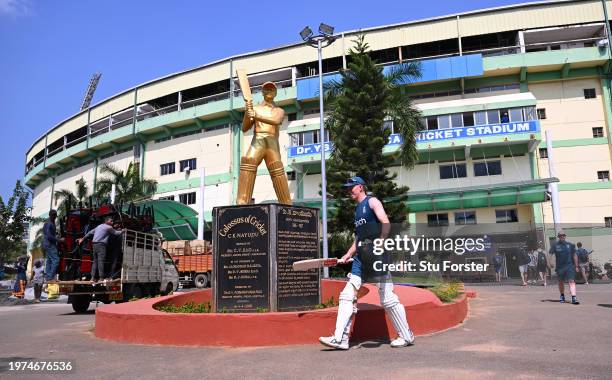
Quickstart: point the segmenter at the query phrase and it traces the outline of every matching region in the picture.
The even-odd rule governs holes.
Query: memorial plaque
[[[319,270],[315,269],[307,271],[293,271],[292,265],[295,261],[319,258],[318,210],[310,208],[292,207],[280,205],[275,208],[277,221],[276,226],[277,305],[277,310],[281,311],[310,309],[320,303],[320,285]]]
[[[214,290],[213,305],[216,311],[240,312],[247,311],[270,310],[269,290],[270,224],[270,218],[269,209],[264,206],[242,206],[236,207],[215,209],[214,249],[214,262],[213,281]]]
[[[274,204],[218,207],[213,209],[213,309],[217,312],[249,312],[298,310],[311,309],[320,302],[320,278],[319,270],[299,272],[293,271],[292,266],[294,261],[319,258],[318,209]]]

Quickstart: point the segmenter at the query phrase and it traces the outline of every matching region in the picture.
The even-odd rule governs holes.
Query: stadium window
[[[546,113],[546,109],[544,108],[538,108],[537,111],[537,118],[540,120],[546,119],[547,118]]]
[[[526,121],[537,120],[536,111],[535,107],[524,107],[524,120]]]
[[[476,221],[476,215],[475,211],[457,211],[459,212],[455,212],[455,224],[458,225],[470,225],[477,224]]]
[[[501,161],[490,161],[486,162],[482,162],[474,163],[474,176],[500,175],[502,174]]]
[[[500,123],[499,110],[488,110],[490,111],[486,111],[487,115],[487,124],[498,124]]]
[[[304,115],[308,115],[319,114],[319,108],[310,108],[312,109],[308,109],[304,110]]]
[[[449,226],[448,214],[446,213],[443,213],[439,214],[427,214],[428,226],[431,227]]]
[[[176,133],[178,134],[173,135],[173,139],[176,139],[188,136],[197,134],[202,133],[203,130],[201,129],[196,129],[198,130],[189,131],[181,133]]]
[[[506,123],[510,122],[510,117],[509,110],[507,109],[500,109],[499,111],[500,115],[500,119],[501,123]]]
[[[451,127],[450,122],[450,116],[448,115],[440,115],[438,116],[437,117],[437,125],[438,129],[447,129]]]
[[[168,136],[158,139],[155,140],[155,143],[160,143],[166,141],[171,140],[171,136]]]
[[[496,223],[513,223],[518,222],[518,218],[517,209],[503,209],[499,210],[495,210],[496,218]]]
[[[160,165],[160,175],[162,176],[171,174],[175,173],[175,164],[173,161],[172,163],[168,163]]]
[[[467,112],[462,114],[463,122],[463,126],[467,127],[476,125],[475,124],[474,117],[474,113],[472,112]]]
[[[604,171],[597,171],[597,175],[599,183],[600,182],[605,182],[610,181],[610,177],[608,169]]]
[[[187,168],[191,169],[189,170],[193,170],[197,169],[197,165],[196,158],[190,158],[192,159],[188,159],[179,161],[179,167],[180,165],[179,171],[182,172]]]
[[[589,99],[596,98],[596,92],[594,88],[583,89],[585,99]]]
[[[460,113],[450,114],[451,123],[451,127],[453,128],[456,128],[463,127],[463,115]]]
[[[595,138],[599,138],[604,136],[603,133],[603,127],[594,127],[593,129],[592,127],[593,137]]]
[[[192,205],[196,203],[196,194],[195,192],[191,192],[189,193],[184,193],[179,195],[179,202],[186,205]]]
[[[604,217],[604,221],[606,229],[607,228],[612,228],[612,217]]]
[[[463,178],[467,176],[466,165],[464,164],[452,164],[450,165],[440,165],[439,169],[440,173],[440,179]]]
[[[314,136],[312,131],[307,131],[309,132],[303,132],[303,144],[305,145],[314,143]]]
[[[479,111],[474,113],[474,119],[475,125],[486,125],[487,123],[487,116],[485,111]]]
[[[159,197],[158,200],[168,200],[173,201],[175,200],[175,196],[174,195],[170,195],[170,196]]]
[[[524,120],[523,117],[523,109],[521,108],[510,108],[509,111],[510,120],[508,121],[515,122],[521,122]]]
[[[288,120],[289,122],[297,120],[297,113],[289,113],[288,116]]]
[[[539,154],[540,158],[548,158],[548,155],[547,148],[539,148]]]
[[[437,130],[438,128],[438,120],[436,116],[431,116],[426,118],[427,122],[427,130]]]

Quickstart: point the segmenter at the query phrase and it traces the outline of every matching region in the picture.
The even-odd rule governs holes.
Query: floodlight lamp
[[[327,36],[332,36],[334,32],[334,27],[331,26],[323,23],[321,23],[319,27],[319,33],[324,35]]]
[[[305,41],[307,41],[313,34],[312,30],[307,26],[300,32],[300,34],[301,38]]]

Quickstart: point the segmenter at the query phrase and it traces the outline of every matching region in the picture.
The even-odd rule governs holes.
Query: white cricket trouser
[[[357,309],[356,305],[357,299],[357,294],[362,284],[361,277],[351,274],[348,282],[339,296],[339,305],[335,331],[334,336],[337,341],[348,338],[352,322],[353,315],[357,313]],[[393,290],[394,286],[390,279],[386,282],[375,283],[379,290],[380,304],[384,307],[396,330],[399,336],[407,340],[412,336],[406,317],[404,306],[399,301],[399,299]]]

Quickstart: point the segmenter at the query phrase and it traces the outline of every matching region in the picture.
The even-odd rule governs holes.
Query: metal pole
[[[555,237],[561,229],[561,219],[559,198],[558,185],[555,181],[551,183],[549,183],[549,187],[551,194],[551,199],[553,215],[553,221],[554,225]],[[555,170],[553,156],[552,137],[550,131],[546,131],[545,136],[546,140],[548,163],[549,171],[549,175],[551,178],[555,177]]]
[[[200,170],[200,197],[198,217],[198,225],[197,240],[204,240],[204,202],[205,180],[205,169],[203,166]]]
[[[319,94],[320,116],[320,123],[319,140],[321,148],[321,179],[322,201],[322,231],[323,253],[323,258],[328,259],[328,248],[327,225],[327,202],[326,181],[325,142],[324,117],[323,87],[322,72],[322,53],[321,38],[317,42],[318,54],[319,76]],[[329,278],[329,268],[325,267],[323,276],[325,278]]]
[[[110,199],[110,203],[113,204],[115,203],[116,189],[116,185],[114,184],[112,184],[111,189]]]

